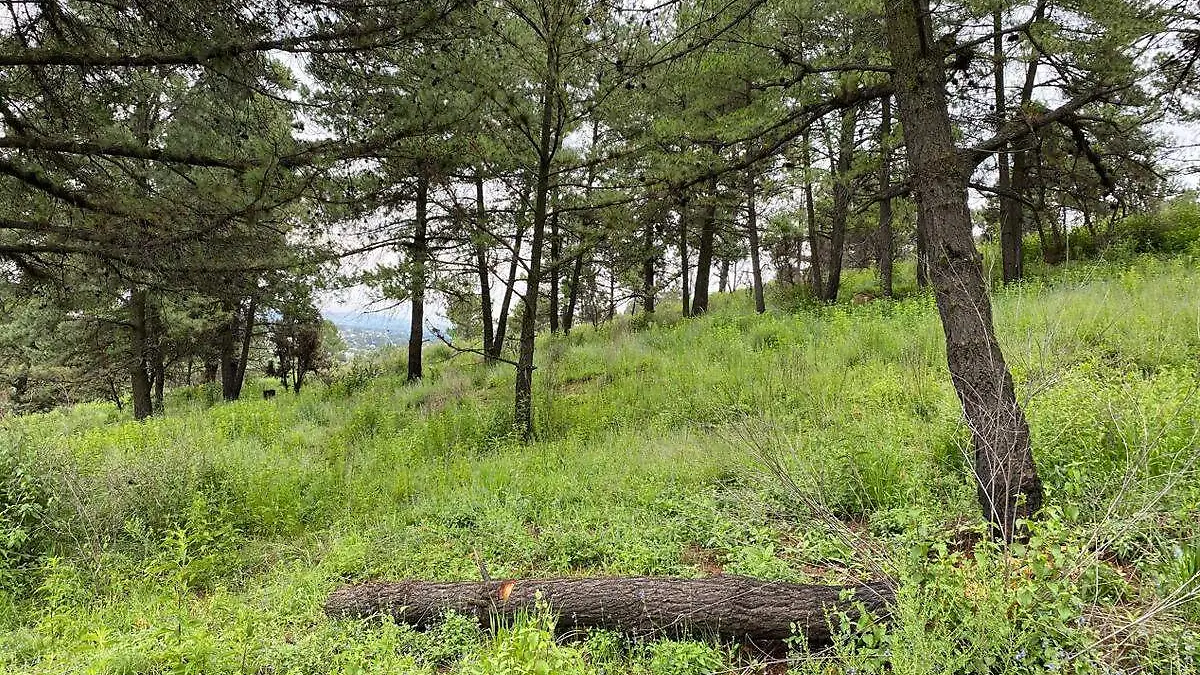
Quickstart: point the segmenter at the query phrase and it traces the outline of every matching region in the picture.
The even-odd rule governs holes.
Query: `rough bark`
[[[894,241],[892,199],[886,196],[879,204],[879,217],[876,246],[881,288],[883,296],[889,298],[893,297]],[[885,96],[881,101],[881,122],[879,136],[881,159],[879,174],[880,191],[886,195],[891,185],[891,135],[892,129],[891,96]]]
[[[689,201],[685,198],[681,200],[679,211],[679,240],[678,244],[681,270],[681,289],[682,315],[686,317],[691,315],[690,284],[690,268],[688,239],[689,233],[689,224],[691,213]]]
[[[112,377],[107,378],[108,390],[108,397],[110,401],[114,403],[118,411],[121,412],[125,409],[119,390],[117,389],[116,382]],[[14,400],[20,400],[17,396],[24,393],[14,386]]]
[[[413,262],[410,283],[410,325],[407,354],[407,381],[412,382],[423,379],[424,311],[426,280],[426,268],[429,255],[427,235],[427,214],[429,183],[429,176],[423,168],[417,178],[414,232],[411,253]]]
[[[701,217],[701,229],[698,244],[696,272],[690,316],[699,316],[707,312],[709,303],[709,290],[716,231],[716,209],[717,191],[716,178],[709,181],[708,200],[703,209]]]
[[[131,393],[134,419],[142,420],[151,416],[153,412],[148,352],[147,303],[147,292],[143,289],[135,287],[131,291],[128,305],[130,316],[130,359]]]
[[[673,636],[692,635],[758,642],[781,641],[800,634],[814,644],[829,643],[831,618],[840,611],[856,616],[858,601],[871,612],[883,612],[895,596],[888,582],[876,582],[846,588],[760,580],[731,576],[697,579],[639,577],[625,578],[592,578],[466,582],[373,582],[341,587],[330,595],[323,609],[334,618],[366,618],[389,615],[396,621],[422,628],[437,624],[448,610],[476,619],[485,626],[536,610],[538,602],[544,602],[557,617],[556,631],[563,633],[577,629],[602,628],[639,636],[661,635]]]
[[[953,139],[945,87],[945,55],[932,29],[928,0],[889,0],[885,3],[887,39],[895,72],[893,77],[919,211],[923,217],[928,248],[928,268],[946,338],[949,371],[973,437],[978,498],[996,536],[1008,541],[1019,532],[1017,520],[1031,517],[1041,506],[1042,492],[1030,445],[1028,425],[1014,392],[1013,382],[996,339],[980,256],[974,245],[967,195],[967,181]]]

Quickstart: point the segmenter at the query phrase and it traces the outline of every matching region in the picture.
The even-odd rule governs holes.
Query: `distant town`
[[[323,313],[326,319],[334,323],[346,345],[345,357],[350,358],[363,353],[390,346],[406,344],[409,336],[407,313],[397,313],[393,314],[339,311],[327,311]],[[428,327],[425,336],[426,341],[437,339]]]
[[[339,333],[346,344],[345,354],[348,359],[357,355],[385,347],[406,343],[408,339],[408,331],[370,328],[354,325],[343,324],[335,322]]]

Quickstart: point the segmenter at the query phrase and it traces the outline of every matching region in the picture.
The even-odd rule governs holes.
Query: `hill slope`
[[[712,314],[693,320],[636,318],[543,341],[535,391],[540,441],[524,447],[509,432],[512,373],[434,348],[426,382],[408,387],[398,364],[380,357],[298,395],[209,406],[200,390],[174,392],[169,417],[135,425],[102,404],[5,421],[0,441],[0,463],[10,468],[0,498],[0,663],[11,672],[618,672],[695,673],[721,671],[754,659],[706,641],[629,643],[604,633],[554,643],[536,616],[495,637],[454,618],[434,632],[326,621],[319,611],[323,598],[339,581],[372,577],[477,579],[477,554],[494,576],[629,574],[735,574],[768,578],[841,581],[889,572],[903,579],[902,598],[891,628],[860,626],[835,649],[841,666],[899,672],[1041,672],[1042,668],[1143,667],[1153,672],[1195,672],[1200,656],[1200,482],[1197,477],[1200,274],[1189,260],[1069,269],[1054,280],[1003,290],[996,299],[997,325],[1028,413],[1050,506],[1030,545],[1006,553],[979,541],[980,521],[964,454],[967,439],[945,368],[943,337],[929,298],[753,315],[743,294],[718,298]],[[1172,602],[1130,631],[1121,627],[1167,599]],[[824,663],[799,659],[795,672]]]

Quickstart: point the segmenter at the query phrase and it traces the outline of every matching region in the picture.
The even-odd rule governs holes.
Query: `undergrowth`
[[[931,298],[915,292],[902,300],[818,308],[779,293],[765,316],[754,315],[744,291],[716,297],[710,315],[684,321],[668,310],[542,340],[536,382],[537,442],[523,446],[510,431],[511,371],[432,347],[425,381],[406,385],[402,359],[385,353],[359,361],[330,383],[261,402],[252,383],[245,401],[218,405],[196,389],[172,392],[166,417],[136,424],[102,403],[2,421],[0,440],[0,670],[15,673],[688,673],[756,672],[781,658],[707,640],[630,640],[604,631],[555,639],[543,613],[491,632],[457,616],[424,634],[402,625],[327,620],[319,608],[338,583],[369,578],[474,579],[482,558],[493,577],[620,574],[723,575],[840,583],[888,572],[901,579],[900,597],[890,618],[839,619],[837,644],[817,654],[797,645],[786,661],[794,672],[1029,673],[1200,672],[1200,486],[1196,466],[1200,413],[1200,275],[1191,259],[1076,265],[996,293],[996,324],[1027,413],[1050,504],[1028,544],[1005,550],[984,540],[969,471],[968,442],[945,366],[944,339]],[[779,459],[790,480],[783,483],[763,466],[763,453]],[[835,526],[814,525],[813,504],[836,519]]]

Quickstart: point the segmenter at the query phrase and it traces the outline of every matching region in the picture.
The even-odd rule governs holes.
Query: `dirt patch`
[[[695,544],[690,544],[681,552],[680,561],[685,564],[696,567],[705,574],[711,576],[719,576],[724,574],[720,555],[717,551],[699,546]]]

